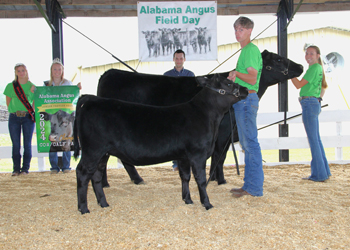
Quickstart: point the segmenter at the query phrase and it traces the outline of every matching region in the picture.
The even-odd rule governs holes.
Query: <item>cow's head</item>
[[[174,37],[178,37],[179,35],[180,30],[181,32],[181,28],[174,28],[170,30],[171,32],[174,36]]]
[[[261,97],[269,86],[273,85],[282,81],[294,78],[300,76],[303,72],[303,66],[294,62],[287,58],[271,52],[265,50],[261,53],[263,61],[263,67],[260,82],[258,96]]]
[[[198,27],[194,28],[198,31],[198,36],[204,36],[205,32],[207,31],[206,27],[204,28],[201,27],[197,28]]]
[[[147,42],[151,40],[152,36],[151,37],[151,32],[149,31],[142,31],[143,35],[144,33],[145,39]]]
[[[51,124],[51,129],[49,137],[50,142],[71,142],[73,138],[72,139],[73,133],[73,123],[75,116],[75,111],[70,114],[64,111],[60,110],[59,110],[54,114],[50,114],[46,112],[40,112],[40,116],[45,120],[47,121],[49,120]],[[70,148],[70,143],[66,143],[68,147],[64,148],[65,150],[69,148]]]
[[[211,78],[207,77],[196,77],[196,79],[200,86],[202,86],[216,92],[223,97],[218,99],[222,104],[223,106],[227,106],[228,109],[231,106],[235,103],[241,100],[246,98],[248,95],[248,89],[239,85],[240,84],[234,83],[234,82],[219,74],[214,74]]]

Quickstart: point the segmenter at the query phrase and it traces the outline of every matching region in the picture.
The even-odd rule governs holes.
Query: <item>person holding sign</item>
[[[64,78],[64,67],[60,59],[59,58],[55,58],[52,63],[50,70],[50,80],[45,82],[44,85],[47,86],[68,86],[73,85],[72,82]],[[49,159],[51,166],[50,170],[52,174],[56,174],[60,172],[60,169],[58,165],[58,157],[57,152],[49,152]],[[64,151],[62,154],[62,164],[63,162],[62,171],[64,173],[69,173],[71,169],[70,167],[71,153],[69,150],[68,151]],[[81,83],[78,83],[78,88],[81,89]]]
[[[169,76],[176,77],[184,76],[195,77],[194,73],[191,71],[184,68],[184,63],[186,60],[184,51],[179,49],[175,51],[173,56],[173,60],[175,64],[174,68],[164,73],[165,76]],[[178,171],[178,166],[177,161],[173,161],[173,171]]]
[[[6,103],[8,108],[9,116],[8,126],[12,144],[12,151],[13,169],[12,176],[27,175],[29,170],[32,156],[32,147],[31,143],[35,124],[33,104],[35,85],[31,82],[29,80],[28,72],[26,67],[23,63],[19,63],[14,66],[15,74],[15,80],[7,85],[3,93],[6,97]],[[21,143],[21,130],[23,133],[23,148],[24,146],[22,169],[21,166],[21,155],[20,151]]]

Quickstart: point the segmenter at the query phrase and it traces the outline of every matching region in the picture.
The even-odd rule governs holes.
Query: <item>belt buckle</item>
[[[25,117],[26,113],[25,111],[16,111],[16,116],[19,117]]]

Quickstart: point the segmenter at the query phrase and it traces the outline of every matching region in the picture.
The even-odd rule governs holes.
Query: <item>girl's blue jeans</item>
[[[263,196],[263,188],[264,176],[262,162],[262,157],[260,145],[257,138],[258,135],[256,119],[259,106],[259,99],[256,93],[250,93],[247,98],[242,100],[238,102],[233,105],[237,126],[240,144],[245,152],[245,169],[244,184],[242,188],[249,193],[254,196]]]
[[[13,168],[13,172],[26,172],[28,173],[32,156],[31,144],[35,123],[31,119],[29,114],[26,114],[25,117],[17,117],[17,115],[10,112],[8,125],[10,136],[12,143],[12,150]],[[24,146],[23,154],[23,158],[22,169],[21,166],[21,154],[20,150],[21,146],[21,134],[23,131],[23,148]]]
[[[321,105],[317,98],[308,98],[300,100],[300,102],[302,109],[302,118],[304,126],[308,139],[310,147],[312,159],[311,162],[311,174],[309,177],[310,180],[317,181],[323,181],[327,179],[331,176],[330,170],[321,139],[319,131],[319,122],[318,117],[321,111]]]

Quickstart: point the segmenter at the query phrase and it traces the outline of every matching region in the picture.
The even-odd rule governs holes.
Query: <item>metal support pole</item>
[[[56,32],[52,31],[52,53],[53,59],[58,58],[61,60],[62,64],[64,64],[63,41],[62,19],[60,13],[57,12],[55,15],[56,15],[56,18],[54,18],[53,23],[54,26],[56,30]]]
[[[60,12],[58,11],[56,2],[51,0],[46,0],[46,5],[47,13],[53,26],[54,26],[55,30],[52,30],[52,57],[53,59],[58,58],[60,59],[63,65],[64,65],[64,61],[63,42],[63,35],[62,16]],[[62,170],[63,165],[62,160],[62,156],[58,155],[58,165]]]
[[[286,25],[287,27],[287,19],[290,18],[293,12],[293,0],[281,0],[278,13],[277,12],[278,19],[277,24],[278,30],[277,34],[278,42],[278,54],[284,57],[287,57],[287,41],[288,37],[287,30]],[[285,119],[286,117],[286,113],[288,110],[288,89],[287,80],[278,83],[278,112],[285,112]],[[279,137],[289,137],[289,128],[287,122],[279,125]],[[289,162],[289,150],[279,150],[279,162]]]

